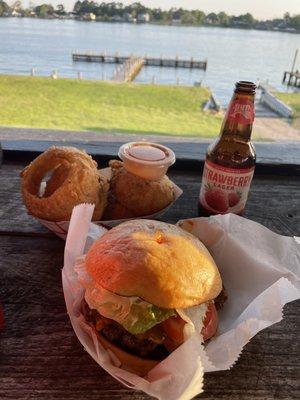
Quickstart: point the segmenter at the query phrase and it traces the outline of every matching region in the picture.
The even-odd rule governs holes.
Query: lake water
[[[197,82],[210,87],[223,105],[229,101],[236,80],[267,81],[281,90],[287,90],[281,83],[284,70],[290,70],[296,48],[300,46],[300,35],[286,33],[216,28],[139,25],[120,23],[107,23],[54,20],[0,18],[0,74],[29,74],[31,68],[35,68],[38,75],[49,76],[55,69],[63,77],[76,77],[79,70],[84,79],[112,79],[115,66],[89,63],[73,63],[71,53],[76,50],[84,52],[88,51],[127,54],[176,57],[208,60],[207,71],[149,67],[144,68],[137,78],[137,82],[145,83],[153,81],[164,84],[175,84],[179,78],[179,84],[192,85]],[[297,64],[300,70],[300,56]]]

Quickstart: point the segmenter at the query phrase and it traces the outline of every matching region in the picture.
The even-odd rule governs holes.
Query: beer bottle
[[[246,203],[250,186],[254,172],[256,157],[255,149],[251,141],[251,135],[255,112],[254,99],[256,86],[253,82],[241,81],[236,83],[234,93],[226,113],[222,126],[220,134],[208,148],[204,167],[199,200],[199,214],[205,216],[229,213],[242,214],[244,210]]]

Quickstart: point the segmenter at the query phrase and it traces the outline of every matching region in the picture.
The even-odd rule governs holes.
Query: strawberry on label
[[[241,194],[239,193],[233,192],[228,194],[228,198],[229,206],[232,207],[236,206],[239,202],[241,198]]]
[[[219,212],[223,213],[227,211],[229,207],[228,200],[226,194],[226,193],[219,189],[214,187],[208,187],[208,188],[205,193],[205,199],[208,205],[215,210]]]
[[[230,168],[223,167],[208,161],[205,162],[205,163],[200,194],[200,202],[205,208],[213,213],[218,213],[223,214],[227,212],[232,212],[239,213],[244,209],[253,175],[254,168],[252,168],[241,170],[234,170]]]

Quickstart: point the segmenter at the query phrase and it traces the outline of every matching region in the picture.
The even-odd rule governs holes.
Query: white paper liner
[[[85,322],[79,310],[84,291],[78,280],[74,268],[75,260],[87,251],[93,241],[106,230],[90,222],[94,206],[88,205],[74,207],[65,248],[65,261],[62,273],[63,287],[67,308],[75,333],[86,350],[100,366],[121,382],[129,387],[143,391],[161,400],[187,400],[203,391],[203,376],[204,372],[228,369],[236,362],[245,344],[261,330],[281,320],[283,305],[300,297],[300,247],[295,239],[278,235],[257,223],[232,214],[181,221],[179,225],[200,238],[210,250],[221,272],[223,281],[229,296],[224,308],[219,314],[220,323],[218,335],[203,348],[200,337],[197,332],[187,341],[151,371],[146,377],[142,378],[118,368],[118,360],[102,348],[93,331]]]
[[[36,218],[41,224],[47,228],[55,233],[56,235],[65,240],[67,236],[70,221],[62,221],[56,222],[45,220],[40,218]],[[163,209],[153,214],[144,216],[138,217],[140,219],[158,219],[168,211],[178,199],[182,195],[183,191],[172,181],[174,190],[174,198],[173,202]],[[138,219],[135,216],[134,218],[103,221],[93,221],[93,223],[104,227],[111,228],[120,224],[121,223],[131,219]],[[111,175],[111,168],[105,168],[100,170],[102,175],[109,179]]]

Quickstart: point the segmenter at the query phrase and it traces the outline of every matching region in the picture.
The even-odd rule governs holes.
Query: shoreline
[[[292,31],[285,29],[260,29],[253,27],[229,26],[218,25],[204,24],[199,25],[195,24],[175,23],[166,23],[157,21],[143,22],[116,21],[98,20],[87,20],[83,18],[53,17],[42,17],[34,16],[36,17],[22,16],[0,16],[0,22],[2,18],[3,19],[17,19],[44,20],[48,21],[51,20],[66,21],[70,21],[90,23],[96,23],[115,24],[142,25],[163,26],[183,28],[189,27],[198,28],[215,28],[230,29],[246,31],[256,31],[278,33],[276,32],[283,33],[300,35],[300,30],[296,31]]]

